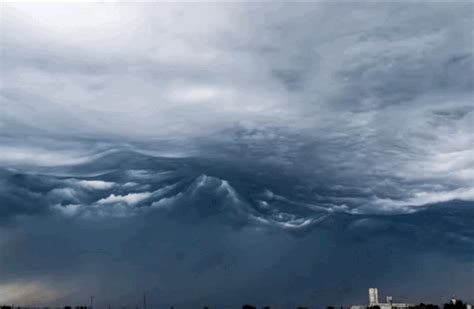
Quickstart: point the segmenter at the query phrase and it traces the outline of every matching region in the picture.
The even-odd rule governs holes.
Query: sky
[[[427,1],[408,2],[330,1],[299,3],[269,2],[110,2],[31,3],[11,2],[1,3],[0,157],[0,303],[48,304],[87,303],[94,294],[98,305],[126,303],[133,307],[145,290],[156,305],[180,304],[183,308],[206,304],[232,307],[247,301],[288,306],[303,302],[319,305],[366,302],[367,288],[375,284],[403,298],[439,302],[455,293],[472,298],[474,272],[474,205],[473,4],[468,1],[443,2]]]

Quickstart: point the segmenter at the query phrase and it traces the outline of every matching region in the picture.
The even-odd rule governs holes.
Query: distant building
[[[386,298],[386,302],[379,302],[378,295],[378,289],[376,288],[369,288],[369,304],[368,306],[360,305],[355,305],[351,306],[351,309],[364,309],[377,307],[381,309],[407,309],[411,307],[415,305],[404,303],[394,303],[393,300],[392,296],[387,296]]]
[[[369,288],[369,306],[374,306],[378,304],[378,289],[376,288]]]

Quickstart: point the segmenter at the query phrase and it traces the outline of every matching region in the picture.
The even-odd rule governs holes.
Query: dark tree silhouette
[[[452,303],[448,303],[444,304],[443,308],[446,309],[465,309],[467,307],[463,302],[462,300],[456,300],[454,304]]]
[[[428,304],[420,303],[419,305],[411,306],[410,309],[439,309],[439,306],[437,305],[432,304]]]
[[[411,306],[410,305],[410,309],[439,309],[439,306],[438,305],[428,304],[420,303],[419,305]]]

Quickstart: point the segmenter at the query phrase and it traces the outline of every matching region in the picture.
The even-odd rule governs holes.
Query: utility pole
[[[144,291],[143,296],[143,309],[146,309],[146,294]]]

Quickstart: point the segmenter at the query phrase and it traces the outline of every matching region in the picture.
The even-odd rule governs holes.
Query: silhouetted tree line
[[[450,302],[443,305],[443,309],[467,309],[467,305],[461,300],[456,300],[454,303]],[[0,309],[41,309],[39,308],[48,309],[60,309],[60,307],[27,307],[11,306],[7,306],[1,305]],[[419,305],[411,306],[410,309],[440,309],[439,305],[419,303]],[[93,309],[88,306],[77,306],[73,307],[69,306],[66,306],[62,309]],[[246,304],[242,306],[242,309],[256,309],[258,308],[252,305]],[[380,306],[375,305],[367,308],[374,309],[380,309]],[[295,309],[309,309],[309,307],[299,306]],[[337,309],[333,306],[327,306],[326,309]],[[261,309],[271,309],[270,306],[265,306]],[[203,309],[210,309],[209,306],[204,306]],[[173,305],[170,309],[174,309]],[[343,307],[340,308],[343,309]]]
[[[247,305],[242,306],[242,309],[258,309],[254,306],[250,305],[246,304]],[[263,307],[261,308],[263,309],[270,309],[270,306],[265,306]],[[302,307],[297,307],[300,308]]]
[[[467,308],[467,304],[464,304],[462,300],[457,300],[453,303],[451,302],[443,304],[443,309],[465,309]],[[410,309],[439,309],[439,305],[429,304],[420,303],[420,304],[413,307],[410,307]]]
[[[59,307],[47,307],[49,306],[41,307],[33,307],[23,306],[25,307],[17,306],[8,306],[2,305],[1,307],[0,305],[0,309],[41,309],[39,308],[46,309],[91,309],[90,307],[86,306],[77,306],[73,307],[69,306]]]
[[[452,303],[448,303],[444,305],[443,309],[465,309],[467,308],[467,304],[464,304],[462,300],[456,300],[454,304]]]
[[[419,303],[421,304],[411,307],[409,308],[411,309],[439,309],[439,306],[437,305],[429,304]]]

